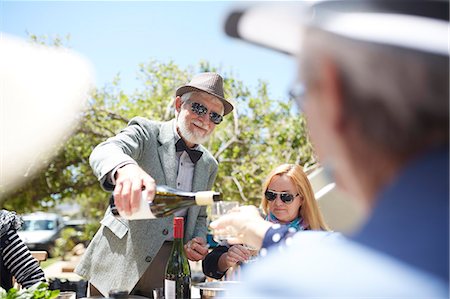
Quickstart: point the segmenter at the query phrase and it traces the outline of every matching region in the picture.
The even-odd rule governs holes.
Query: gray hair
[[[185,94],[181,95],[181,101],[183,104],[187,102],[190,98],[194,92],[192,90],[191,92],[183,93]]]
[[[306,80],[306,86],[319,80],[317,68],[323,55],[328,56],[336,63],[341,81],[341,86],[343,94],[344,117],[358,125],[361,136],[371,143],[399,153],[410,152],[430,143],[439,144],[448,144],[449,126],[449,93],[448,86],[449,78],[448,67],[449,59],[445,57],[422,53],[410,50],[355,41],[340,37],[315,29],[311,29],[305,40],[306,50],[301,62],[303,74]]]

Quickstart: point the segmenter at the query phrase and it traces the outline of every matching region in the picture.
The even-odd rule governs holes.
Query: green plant
[[[174,117],[173,101],[176,88],[186,83],[198,71],[216,71],[223,75],[226,97],[235,100],[237,107],[216,129],[205,146],[219,162],[219,169],[213,190],[221,192],[226,199],[238,201],[245,204],[259,205],[261,197],[261,184],[267,174],[276,166],[283,163],[296,163],[308,168],[316,163],[312,146],[309,141],[306,128],[306,119],[298,113],[292,99],[271,97],[269,83],[263,81],[253,82],[242,82],[232,72],[216,68],[203,61],[196,67],[182,68],[172,61],[166,62],[151,60],[140,65],[137,75],[141,85],[133,91],[122,90],[119,74],[111,83],[97,89],[92,93],[84,111],[79,115],[80,122],[72,135],[61,141],[58,153],[41,172],[30,178],[28,182],[8,194],[0,194],[0,206],[4,198],[4,208],[14,210],[20,213],[52,206],[65,202],[76,203],[80,206],[82,219],[99,224],[109,203],[109,194],[102,189],[89,164],[89,157],[94,147],[108,138],[117,134],[134,116],[142,116],[152,120],[165,121]],[[86,227],[86,239],[92,238],[95,227]]]
[[[82,233],[77,232],[74,228],[68,227],[69,228],[65,228],[61,231],[61,235],[55,242],[54,253],[53,251],[54,256],[61,256],[63,260],[66,260],[66,254],[70,251],[71,251],[78,241],[78,235]]]
[[[48,290],[49,285],[45,282],[39,282],[28,288],[20,289],[12,288],[7,291],[0,287],[0,299],[54,299],[59,295],[60,291],[58,290]]]

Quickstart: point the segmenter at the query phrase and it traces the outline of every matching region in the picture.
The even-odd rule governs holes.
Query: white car
[[[55,240],[60,236],[60,232],[65,225],[63,219],[60,215],[53,213],[36,212],[30,214],[22,215],[23,223],[21,230],[18,231],[19,236],[26,244],[30,250],[46,250],[51,256],[51,251],[55,244]]]

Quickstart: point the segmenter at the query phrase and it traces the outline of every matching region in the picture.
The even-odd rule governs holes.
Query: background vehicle
[[[26,244],[30,250],[46,250],[50,257],[52,254],[52,250],[55,245],[55,241],[59,236],[61,231],[65,226],[63,218],[59,215],[55,213],[48,213],[39,212],[23,215],[21,216],[24,222],[22,228],[18,232],[19,235]]]

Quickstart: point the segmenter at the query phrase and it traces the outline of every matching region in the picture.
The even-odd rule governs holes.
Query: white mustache
[[[197,120],[193,120],[193,122],[192,120],[193,124],[205,130],[209,129],[208,128],[208,127],[199,121]]]

